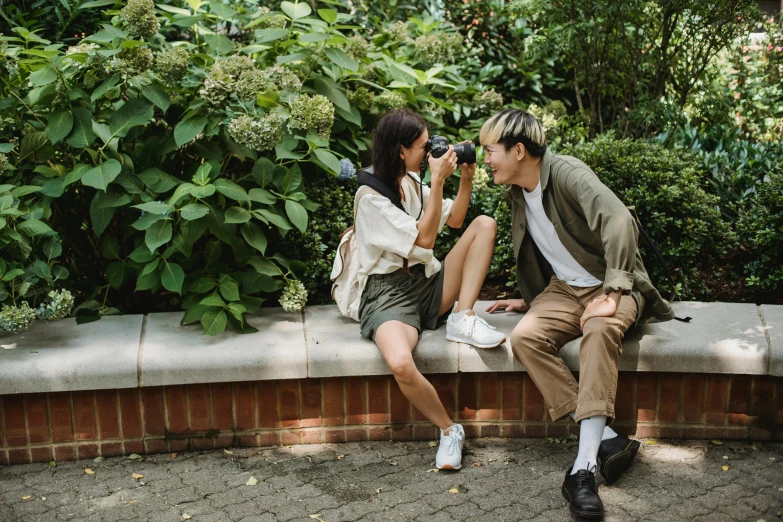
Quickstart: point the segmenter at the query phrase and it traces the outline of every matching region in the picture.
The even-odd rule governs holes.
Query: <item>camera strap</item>
[[[388,198],[396,207],[405,212],[399,193],[390,188],[381,180],[372,174],[371,168],[358,170],[357,175],[357,181],[360,186],[364,185],[370,187],[380,194]]]

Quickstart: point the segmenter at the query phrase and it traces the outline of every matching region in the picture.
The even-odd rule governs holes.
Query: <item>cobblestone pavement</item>
[[[208,521],[257,522],[299,520],[344,521],[407,520],[450,521],[572,520],[559,490],[566,469],[576,454],[576,442],[559,443],[542,440],[469,439],[461,472],[433,472],[435,449],[426,442],[375,442],[303,446],[269,449],[239,449],[149,456],[141,460],[114,457],[101,462],[86,460],[51,465],[39,464],[0,467],[0,521]],[[606,520],[779,521],[783,510],[783,444],[735,442],[716,444],[705,441],[680,442],[646,441],[630,471],[613,486],[601,486],[599,491],[606,506]]]

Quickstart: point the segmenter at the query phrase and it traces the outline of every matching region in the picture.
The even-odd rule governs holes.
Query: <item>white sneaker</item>
[[[443,430],[440,430],[440,445],[436,457],[436,468],[450,470],[459,470],[462,466],[462,451],[465,435],[463,427],[459,424],[454,424],[451,428],[448,435],[444,435]]]
[[[450,314],[446,326],[446,336],[447,340],[469,344],[478,348],[493,348],[503,343],[506,339],[504,335],[475,314],[472,310],[469,310]]]

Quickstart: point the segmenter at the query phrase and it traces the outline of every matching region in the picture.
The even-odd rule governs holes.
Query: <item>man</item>
[[[480,140],[485,150],[485,162],[490,168],[495,184],[506,184],[512,210],[512,232],[517,268],[517,280],[522,299],[496,301],[487,311],[491,313],[502,309],[527,313],[514,330],[510,340],[513,351],[542,394],[553,421],[570,415],[580,426],[579,451],[573,466],[568,470],[561,490],[573,514],[587,518],[603,518],[604,509],[596,488],[595,473],[600,457],[600,470],[607,483],[613,483],[632,462],[640,443],[616,434],[607,424],[614,419],[619,357],[625,332],[635,324],[653,319],[660,321],[673,319],[672,309],[651,284],[637,248],[638,230],[627,207],[583,162],[570,156],[554,155],[547,149],[544,130],[534,117],[523,110],[506,110],[490,118],[481,129]],[[558,354],[560,347],[581,334],[579,384]]]

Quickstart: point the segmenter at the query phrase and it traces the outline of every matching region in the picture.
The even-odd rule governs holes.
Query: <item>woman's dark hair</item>
[[[399,190],[399,183],[401,178],[405,173],[405,165],[403,160],[400,156],[400,146],[411,147],[414,141],[420,137],[426,128],[426,123],[422,117],[409,109],[399,109],[388,112],[379,122],[374,133],[372,149],[372,162],[374,175],[395,191]]]

